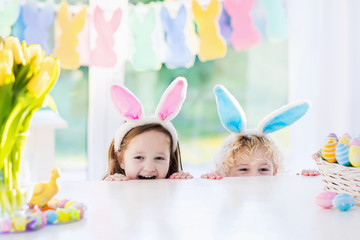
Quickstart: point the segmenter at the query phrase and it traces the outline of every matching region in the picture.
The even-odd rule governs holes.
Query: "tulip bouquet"
[[[15,37],[10,36],[4,39],[0,38],[0,206],[2,215],[6,212],[11,215],[14,211],[19,209],[23,206],[25,198],[24,193],[19,183],[19,176],[21,156],[21,150],[25,140],[29,126],[30,121],[34,112],[43,106],[48,106],[57,112],[54,100],[48,94],[58,78],[60,71],[60,63],[50,55],[46,57],[44,51],[39,44],[31,44],[27,45],[25,41],[20,44],[19,40]]]

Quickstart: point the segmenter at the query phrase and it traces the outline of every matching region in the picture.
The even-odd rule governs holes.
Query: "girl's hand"
[[[104,179],[104,181],[126,181],[130,179],[126,176],[122,174],[117,173],[113,175],[111,175],[109,176]]]
[[[176,173],[174,173],[168,178],[171,179],[192,179],[193,177],[190,173],[181,171],[180,171]]]
[[[319,175],[319,171],[315,170],[308,169],[304,169],[303,171],[302,169],[301,175],[306,176],[317,176]]]
[[[212,172],[214,173],[208,173],[201,175],[201,178],[207,179],[218,180],[222,179],[223,177],[220,173],[216,172]]]

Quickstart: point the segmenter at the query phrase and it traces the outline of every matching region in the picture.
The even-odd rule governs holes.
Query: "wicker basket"
[[[327,162],[328,161],[323,160],[321,156],[321,152],[320,151],[312,155],[312,157],[316,162],[319,169],[319,172],[322,177],[322,182],[324,183],[324,187],[325,191],[330,191],[336,193],[347,193],[357,198],[358,202],[360,197],[360,168],[350,167],[344,166],[340,164]]]

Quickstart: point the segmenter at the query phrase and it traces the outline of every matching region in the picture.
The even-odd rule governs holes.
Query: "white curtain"
[[[290,87],[290,100],[305,99],[310,100],[312,106],[308,114],[290,129],[290,144],[291,152],[290,157],[293,170],[314,167],[315,163],[311,159],[311,154],[320,149],[329,133],[333,132],[341,136],[345,133],[349,133],[354,137],[360,133],[360,94],[360,0],[287,0],[289,27],[289,65]]]

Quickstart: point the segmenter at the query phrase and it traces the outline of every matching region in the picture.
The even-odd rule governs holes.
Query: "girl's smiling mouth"
[[[139,174],[138,179],[156,179],[156,176],[150,176],[140,175]]]

